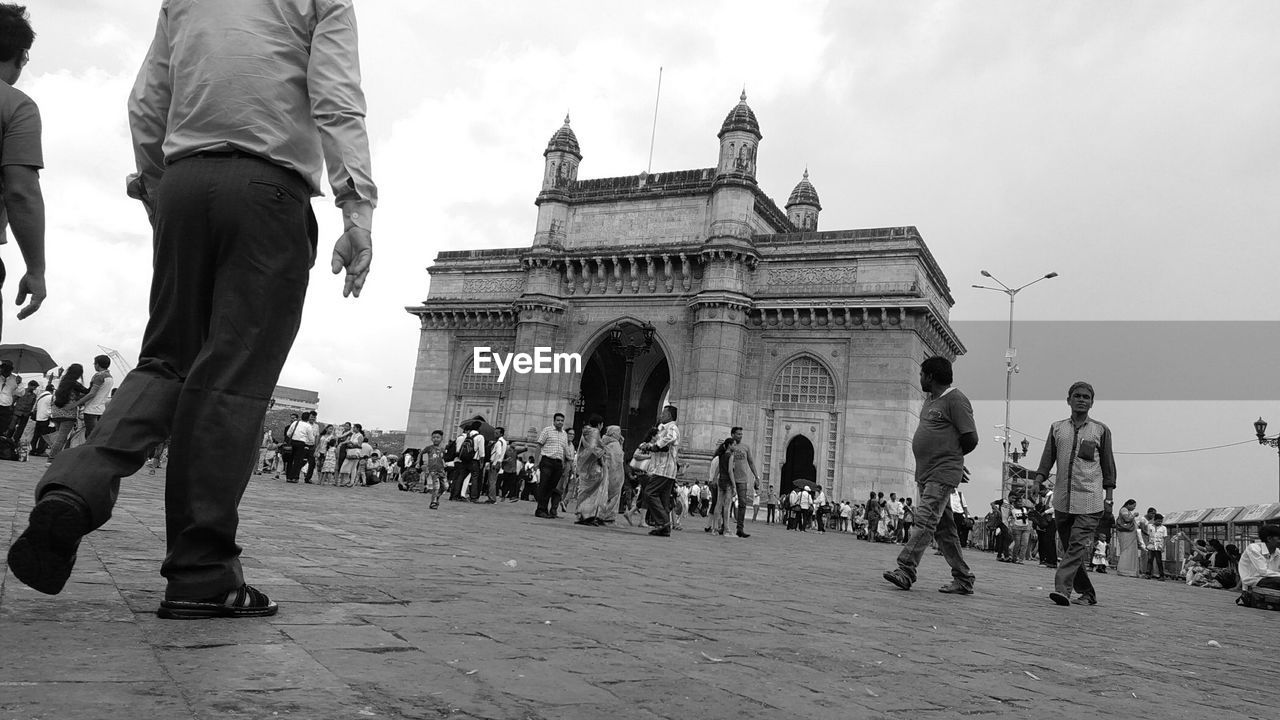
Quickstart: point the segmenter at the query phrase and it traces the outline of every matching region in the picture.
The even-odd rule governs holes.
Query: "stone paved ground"
[[[1230,593],[1099,575],[1100,606],[1059,608],[1047,601],[1049,570],[1001,564],[976,551],[969,557],[980,582],[975,597],[948,597],[934,591],[948,579],[941,557],[928,555],[916,590],[901,592],[880,579],[895,550],[832,534],[797,534],[756,522],[751,540],[709,536],[694,528],[662,541],[631,528],[595,529],[533,518],[530,503],[478,506],[450,502],[428,512],[426,498],[383,487],[343,490],[255,479],[243,499],[241,532],[247,577],[282,603],[279,616],[263,620],[161,621],[153,615],[162,594],[162,475],[128,478],[113,520],[83,543],[73,580],[59,597],[42,596],[6,575],[0,588],[0,719],[169,718],[699,718],[1028,717],[1263,718],[1280,706],[1280,614],[1237,609]],[[42,463],[0,463],[0,551],[23,529]]]

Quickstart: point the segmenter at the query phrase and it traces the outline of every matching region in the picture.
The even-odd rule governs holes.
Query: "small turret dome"
[[[723,137],[726,133],[736,130],[750,132],[758,138],[762,137],[759,125],[754,113],[747,104],[745,90],[743,90],[739,102],[729,113],[726,117],[719,132],[718,137]]]
[[[552,152],[559,151],[570,153],[580,161],[582,156],[577,138],[570,126],[570,119],[567,113],[564,123],[551,138],[545,151],[544,156]]]
[[[785,207],[789,208],[795,205],[811,205],[821,211],[821,207],[819,198],[814,187],[809,180],[809,176],[807,168],[804,172],[802,180],[796,185],[789,198]]]

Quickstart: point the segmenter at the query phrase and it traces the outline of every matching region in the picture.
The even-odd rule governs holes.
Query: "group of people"
[[[84,384],[84,370],[82,364],[74,363],[66,367],[55,381],[31,380],[24,382],[9,359],[0,361],[0,443],[8,460],[24,454],[46,457],[49,464],[67,446],[78,429],[86,440],[90,437],[112,396],[114,378],[110,371],[111,359],[105,355],[97,355],[93,361],[94,372],[86,388]]]
[[[259,450],[259,458],[255,474],[274,472],[277,479],[283,467],[286,482],[351,487],[372,485],[389,480],[396,481],[401,466],[396,455],[384,455],[376,445],[369,442],[360,423],[345,422],[336,427],[331,424],[320,427],[315,410],[300,414],[294,413],[282,430],[283,441],[277,442],[271,429],[264,428]]]

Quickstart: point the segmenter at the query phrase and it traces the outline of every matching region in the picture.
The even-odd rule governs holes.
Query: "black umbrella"
[[[2,344],[0,348],[0,361],[7,360],[12,363],[14,372],[19,374],[28,373],[37,373],[42,374],[58,365],[44,349],[26,344]]]

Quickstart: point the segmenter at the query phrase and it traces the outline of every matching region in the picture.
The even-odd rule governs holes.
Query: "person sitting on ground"
[[[1238,571],[1242,589],[1266,588],[1280,590],[1280,525],[1261,525],[1258,531],[1258,542],[1249,544],[1238,562]]]

